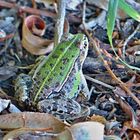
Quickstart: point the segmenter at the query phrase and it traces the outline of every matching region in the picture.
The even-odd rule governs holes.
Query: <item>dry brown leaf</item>
[[[60,121],[56,119],[51,115],[46,113],[41,113],[27,112],[23,112],[21,113],[13,113],[4,115],[0,115],[0,128],[3,129],[14,129],[26,127],[27,128],[39,129],[48,128],[52,128],[51,132],[55,132],[58,133],[62,131],[63,129],[64,131],[65,124]]]
[[[23,24],[22,31],[22,44],[25,49],[29,52],[35,55],[39,55],[48,53],[52,51],[53,47],[53,43],[52,42],[54,41],[50,40],[41,38],[41,34],[42,36],[44,32],[46,27],[45,22],[40,17],[35,15],[31,15],[31,16],[26,17]]]

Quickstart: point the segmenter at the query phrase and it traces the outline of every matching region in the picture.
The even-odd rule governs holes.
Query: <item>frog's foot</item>
[[[89,107],[84,105],[85,104],[81,104],[81,109],[80,113],[72,116],[69,116],[65,119],[69,122],[71,122],[75,123],[80,121],[81,123],[81,121],[86,119],[88,115],[89,117],[90,113],[90,108]]]
[[[62,120],[71,120],[69,119],[73,120],[73,119],[78,117],[79,116],[80,118],[81,112],[81,107],[79,103],[72,99],[67,98],[63,97],[54,97],[56,98],[47,99],[43,100],[38,103],[38,110],[42,112],[46,112],[52,114],[58,118]]]

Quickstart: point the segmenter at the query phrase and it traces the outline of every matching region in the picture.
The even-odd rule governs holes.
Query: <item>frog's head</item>
[[[86,57],[88,52],[88,43],[89,45],[88,41],[88,37],[87,39],[86,35],[82,34],[78,34],[76,35],[78,39],[78,46],[80,49],[80,56],[79,54],[80,58],[80,60],[81,66],[85,60]]]

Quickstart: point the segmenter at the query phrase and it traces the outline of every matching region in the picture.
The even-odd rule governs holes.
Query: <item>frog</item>
[[[55,101],[59,100],[60,103],[63,98],[65,102],[71,100],[72,104],[75,104],[75,107],[79,109],[77,112],[78,114],[81,108],[75,101],[74,101],[82,90],[82,92],[88,101],[89,97],[90,99],[90,93],[84,76],[82,71],[82,67],[88,52],[88,40],[86,36],[86,35],[79,33],[75,35],[71,34],[58,44],[49,55],[50,56],[43,56],[39,62],[32,69],[29,73],[29,77],[25,74],[20,74],[16,80],[16,83],[23,83],[21,84],[17,84],[15,87],[16,95],[19,99],[20,100],[24,101],[28,98],[28,94],[30,96],[30,100],[35,103],[38,104],[45,100],[48,104],[51,99],[51,101]],[[21,95],[20,91],[25,96],[19,96]],[[31,83],[30,81],[32,81],[32,85]],[[61,99],[59,98],[61,95]]]

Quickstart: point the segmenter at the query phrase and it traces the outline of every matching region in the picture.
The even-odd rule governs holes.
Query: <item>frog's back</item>
[[[36,94],[35,98],[38,98],[38,95],[41,99],[42,98],[49,96],[52,92],[59,92],[63,85],[67,80],[72,69],[79,55],[80,51],[79,47],[77,47],[77,46],[79,42],[79,38],[74,37],[69,41],[63,42],[58,45],[48,57],[45,63],[41,67],[37,73],[35,78],[33,79],[35,82],[36,83],[34,87],[33,88],[33,94]]]

